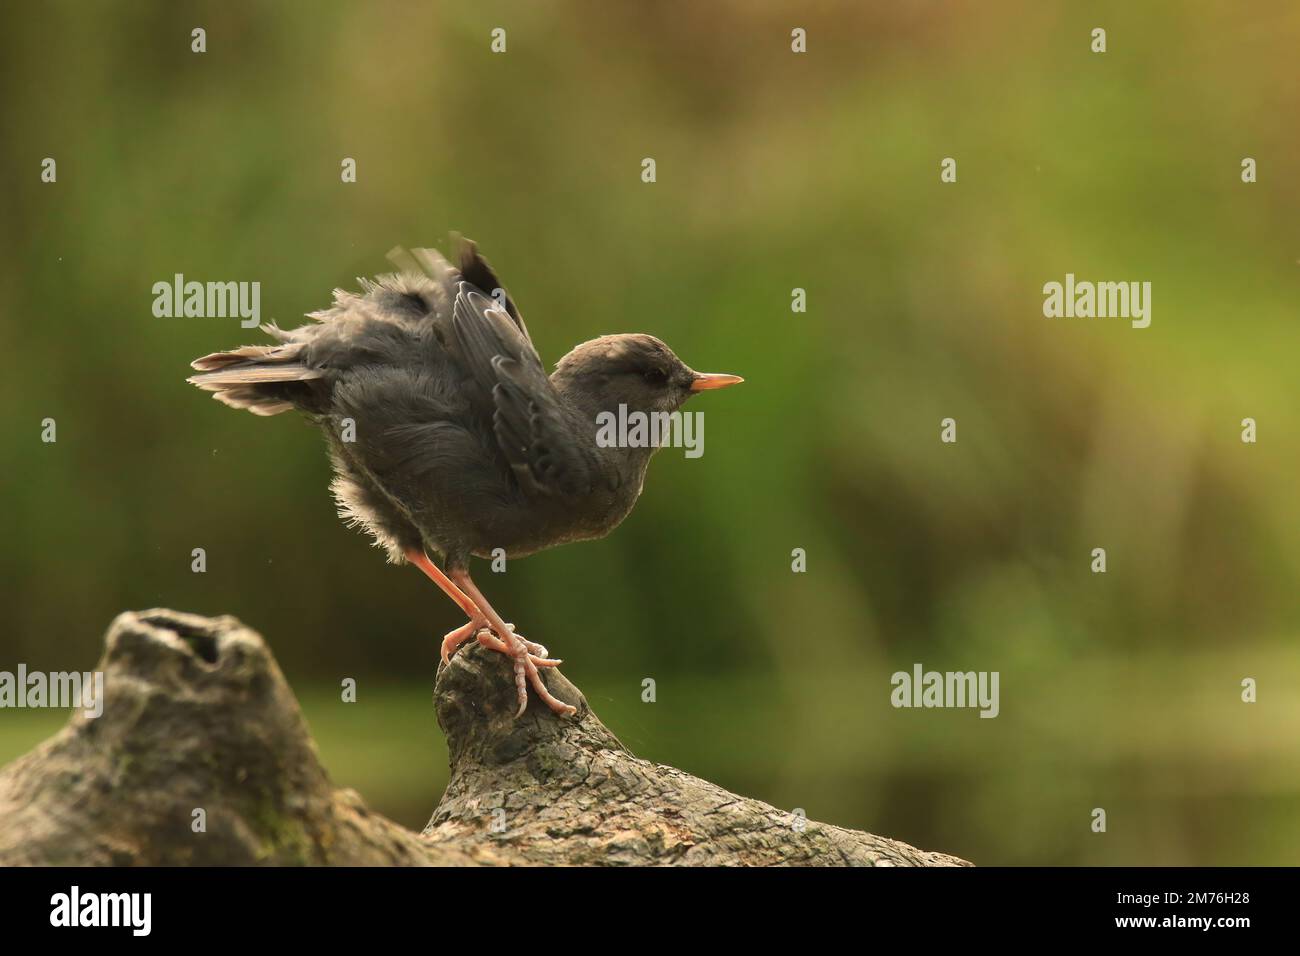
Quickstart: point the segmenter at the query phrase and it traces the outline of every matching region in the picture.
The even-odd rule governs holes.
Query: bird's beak
[[[743,377],[722,373],[697,373],[689,388],[692,392],[723,388],[744,382]]]

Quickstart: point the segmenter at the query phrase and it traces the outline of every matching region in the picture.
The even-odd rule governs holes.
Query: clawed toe
[[[479,625],[471,621],[445,635],[441,643],[441,660],[444,665],[449,663],[451,657],[461,645],[474,636]]]
[[[543,645],[523,639],[516,634],[515,638],[525,647],[534,665],[538,667],[557,667],[563,663],[563,659],[549,659],[547,649]],[[514,651],[492,631],[487,628],[482,628],[477,631],[476,637],[479,643],[487,648],[509,656],[515,656]]]
[[[515,624],[507,622],[506,625],[515,638],[522,642],[532,655],[536,658],[545,658],[549,657],[549,653],[546,647],[542,644],[530,641],[516,631]]]
[[[546,687],[538,670],[538,663],[554,666],[557,662],[541,661],[525,651],[525,653],[513,655],[516,687],[519,701],[519,707],[515,715],[516,719],[524,714],[527,708],[527,684],[531,683],[535,692],[552,711],[562,716],[571,716],[576,714],[577,708],[555,698]]]

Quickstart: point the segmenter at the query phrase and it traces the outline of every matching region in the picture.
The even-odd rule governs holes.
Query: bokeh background
[[[183,382],[191,357],[263,338],[234,319],[155,319],[151,286],[172,277],[262,282],[262,317],[288,325],[386,263],[392,245],[441,245],[452,228],[475,237],[517,299],[545,361],[602,332],[657,333],[694,367],[744,374],[742,388],[695,400],[707,421],[704,458],[661,453],[636,511],[613,536],[477,573],[496,606],[559,654],[607,724],[635,751],[816,819],[874,831],[987,864],[1285,864],[1300,858],[1300,544],[1297,281],[1300,277],[1300,84],[1295,83],[1300,10],[1294,3],[732,3],[65,3],[6,5],[0,26],[4,230],[0,230],[3,668],[90,669],[117,611],[154,606],[236,615],[266,634],[303,705],[332,776],[405,825],[422,827],[446,782],[446,752],[429,704],[438,636],[460,622],[457,610],[413,569],[396,569],[334,517],[321,438],[292,415],[263,420],[222,407]],[[999,670],[1002,714],[891,708],[889,676],[918,662],[934,670]],[[1153,324],[1042,317],[1042,285],[1069,272],[1083,279],[1152,281]],[[24,752],[63,723],[64,713],[0,710],[0,761]],[[1108,573],[1090,573],[1091,548],[1107,548]],[[1259,680],[1259,702],[1241,703],[1241,678]],[[340,183],[341,158],[357,159],[359,182]],[[358,703],[340,702],[342,678],[360,681]],[[958,443],[939,442],[939,421],[957,419]],[[939,162],[957,158],[958,183],[940,183]],[[791,28],[807,29],[808,53],[790,52]],[[39,182],[45,156],[57,158],[58,184]],[[489,52],[492,28],[507,29],[507,54]],[[1095,26],[1108,29],[1108,53],[1089,52]],[[1108,810],[1108,833],[1090,832],[1092,808]],[[1259,183],[1240,181],[1245,156],[1259,161]],[[1258,420],[1258,444],[1240,442],[1245,416]],[[44,417],[57,419],[57,444],[39,441]],[[192,548],[207,549],[207,573],[190,572]],[[791,313],[792,288],[807,289],[808,312]],[[206,28],[208,52],[190,52],[193,27]],[[657,160],[657,183],[640,181],[642,158]],[[794,547],[807,549],[807,573],[791,573]],[[641,702],[643,678],[657,680],[657,703]]]

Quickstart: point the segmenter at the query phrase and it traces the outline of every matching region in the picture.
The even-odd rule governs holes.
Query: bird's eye
[[[664,385],[667,381],[667,373],[661,369],[651,369],[644,372],[644,379],[649,383],[653,385]]]

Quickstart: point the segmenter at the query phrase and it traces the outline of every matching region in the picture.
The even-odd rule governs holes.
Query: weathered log
[[[963,861],[862,832],[796,819],[789,813],[733,793],[673,768],[638,759],[599,721],[578,689],[556,671],[544,671],[550,692],[579,708],[575,719],[558,718],[530,695],[530,707],[517,721],[512,675],[500,656],[471,643],[438,671],[434,694],[437,716],[450,744],[451,780],[425,831],[418,835],[370,811],[355,791],[334,788],[321,764],[296,700],[262,638],[232,617],[207,618],[165,610],[120,614],[108,632],[104,657],[105,707],[94,720],[77,711],[60,733],[0,771],[0,864],[126,865],[213,864],[399,865],[622,864],[665,865],[961,865]]]

